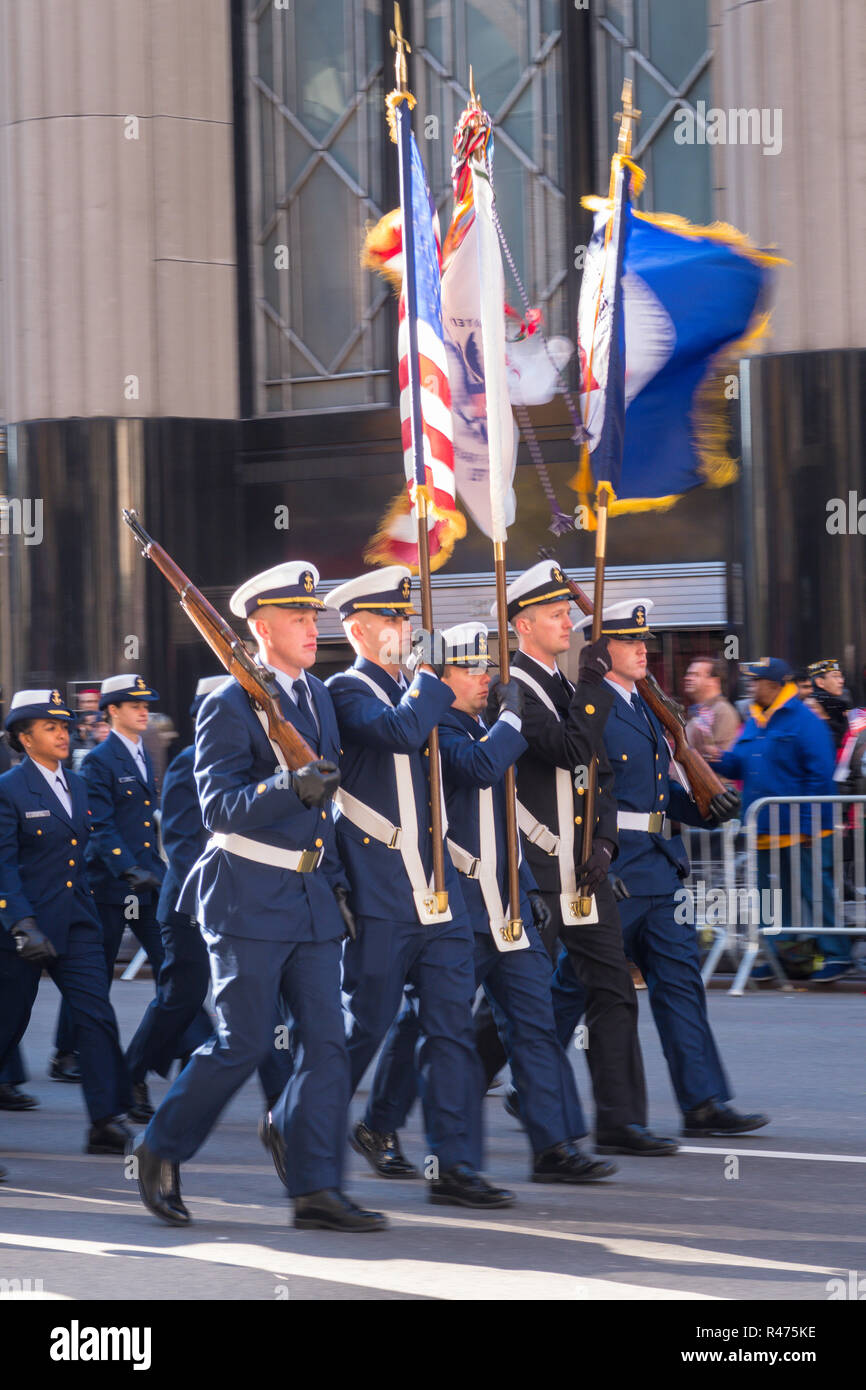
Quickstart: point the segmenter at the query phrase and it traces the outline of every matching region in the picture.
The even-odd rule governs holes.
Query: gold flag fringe
[[[642,212],[632,208],[634,218],[675,234],[694,239],[705,239],[721,243],[759,265],[767,267],[791,264],[787,259],[771,251],[757,247],[746,235],[730,224],[719,222],[705,225],[695,224],[676,214]],[[611,200],[597,195],[588,195],[581,198],[581,206],[592,211],[611,209]]]
[[[385,98],[387,124],[392,143],[397,144],[398,138],[396,120],[396,107],[403,101],[407,101],[410,111],[416,106],[416,98],[410,91],[393,90]]]
[[[407,490],[405,486],[392,501],[377,530],[364,552],[363,557],[366,563],[373,565],[405,564],[415,575],[419,572],[419,565],[394,556],[394,544],[407,544],[395,540],[390,529],[402,518],[409,515],[412,509]],[[445,511],[428,500],[428,516],[438,524],[437,537],[439,548],[430,558],[431,572],[440,569],[450,559],[457,541],[465,537],[467,528],[466,519],[459,510]]]

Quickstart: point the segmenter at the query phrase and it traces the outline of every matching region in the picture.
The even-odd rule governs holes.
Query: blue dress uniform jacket
[[[129,1100],[129,1080],[121,1051],[116,1020],[109,1001],[101,925],[85,868],[85,853],[92,822],[86,782],[75,772],[64,770],[72,809],[69,815],[35,764],[27,758],[0,778],[0,924],[5,929],[0,932],[0,1057],[19,1041],[28,1023],[43,967],[18,958],[10,928],[23,917],[33,917],[58,954],[44,965],[63,994],[71,1048],[79,1053],[84,1097],[93,1123],[124,1112]]]
[[[6,930],[5,941],[15,949],[8,932],[20,918],[32,916],[59,953],[65,952],[70,926],[83,921],[91,922],[101,936],[101,928],[85,866],[85,854],[93,818],[89,814],[87,786],[76,773],[65,771],[73,814],[69,816],[39,770],[28,757],[0,778],[0,923]]]
[[[81,773],[87,784],[93,823],[93,833],[87,849],[88,875],[97,903],[122,905],[131,891],[121,875],[135,865],[150,872],[162,881],[166,866],[159,855],[157,829],[153,814],[159,804],[151,759],[144,749],[147,778],[143,781],[135,760],[119,737],[112,731],[103,743],[90,750],[81,765]],[[148,891],[137,895],[142,907],[151,906],[154,895]]]
[[[418,844],[427,881],[432,873],[432,839],[428,832],[430,790],[424,745],[430,733],[455,698],[449,687],[431,675],[419,673],[406,692],[380,667],[360,657],[354,666],[374,681],[392,702],[390,710],[363,681],[346,672],[333,676],[326,682],[336,710],[342,748],[340,759],[341,787],[396,825],[400,823],[393,757],[396,752],[410,755],[413,789],[419,828]],[[417,920],[412,888],[400,854],[371,837],[340,813],[336,821],[339,850],[351,883],[355,913],[363,916]],[[446,850],[446,887],[456,892],[457,906],[463,906],[459,887]]]
[[[490,847],[481,845],[478,812],[478,790],[492,787],[494,816],[497,881],[503,905],[508,906],[508,880],[504,774],[508,767],[514,764],[527,747],[523,734],[507,722],[497,719],[490,729],[466,713],[451,708],[440,720],[439,735],[448,822],[448,838],[477,858]],[[461,890],[475,931],[489,934],[486,911],[479,882],[461,876]],[[520,881],[523,919],[531,924],[532,918],[524,896],[538,888],[525,858],[520,859]]]
[[[179,752],[170,764],[163,782],[161,802],[161,837],[168,864],[157,906],[157,917],[159,922],[177,926],[188,926],[190,916],[177,912],[176,905],[184,883],[204,849],[208,836],[204,825],[194,777],[195,744],[190,744]]]
[[[616,692],[604,731],[604,741],[615,782],[615,794],[618,810],[645,813],[653,811],[665,812],[670,820],[690,825],[710,828],[715,822],[703,818],[694,802],[679,782],[672,777],[670,751],[660,722],[642,700],[640,714]],[[677,834],[666,840],[662,835],[620,828],[616,872],[633,894],[646,895],[672,893],[689,873],[689,863],[681,837]]]
[[[332,886],[348,884],[337,854],[331,808],[307,808],[286,783],[285,773],[276,766],[276,756],[243,688],[234,680],[208,694],[199,711],[196,729],[195,775],[204,826],[211,833],[237,833],[266,846],[295,851],[325,849],[322,864],[311,874],[257,863],[208,844],[184,885],[177,909],[204,922],[209,930],[224,935],[279,941],[341,940],[344,929]],[[339,761],[339,737],[333,707],[323,683],[307,675],[321,727],[321,735],[281,689],[282,712],[322,758]]]

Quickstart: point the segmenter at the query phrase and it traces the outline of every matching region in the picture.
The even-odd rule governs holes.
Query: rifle
[[[673,746],[673,756],[682,768],[690,787],[698,809],[706,819],[710,813],[710,804],[714,796],[727,791],[726,786],[698,752],[687,744],[685,732],[685,719],[679,706],[663,690],[654,676],[649,674],[635,683],[639,693],[670,736]],[[577,606],[586,617],[593,613],[593,604],[580,586],[566,575],[565,580]],[[540,551],[541,558],[555,558],[546,551]]]
[[[141,545],[143,557],[151,559],[180,596],[180,605],[230,675],[234,676],[246,691],[253,705],[263,711],[267,721],[269,739],[279,748],[289,769],[294,771],[318,760],[318,756],[283,715],[280,706],[279,687],[273,675],[250,656],[240,638],[171,558],[165,550],[144,531],[134,510],[122,509],[123,519]]]

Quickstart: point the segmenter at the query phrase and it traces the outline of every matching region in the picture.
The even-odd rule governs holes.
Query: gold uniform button
[[[582,818],[581,816],[577,816],[573,819],[575,819],[575,824],[578,825],[582,824]]]
[[[656,753],[655,756],[655,760],[657,761],[659,757],[658,753]]]
[[[580,787],[578,788],[577,789],[577,794],[581,796],[585,795],[585,788],[581,787]]]
[[[623,761],[627,760],[629,756],[625,753],[624,752],[621,756]]]
[[[120,848],[114,848],[111,852],[115,855],[120,855],[122,851],[121,850]]]
[[[370,838],[365,836],[363,839],[363,842],[365,845],[370,843]]]
[[[37,829],[37,836],[41,836],[43,832],[42,831],[41,829]]]
[[[145,827],[149,827],[151,823],[150,821],[146,821],[143,823]]]
[[[325,811],[321,811],[321,817],[324,821],[325,820],[327,819],[327,815]]]
[[[658,780],[662,780],[662,774],[658,774]]]
[[[66,885],[68,889],[73,887],[73,885],[72,881],[67,881]]]
[[[417,698],[420,692],[417,690],[410,690],[409,693],[412,698]]]
[[[78,842],[76,838],[72,838],[70,842],[71,846],[77,846]]]
[[[70,867],[75,867],[76,862],[73,858],[68,861]]]
[[[323,846],[323,841],[320,837],[315,840],[315,847],[319,848]]]
[[[585,712],[590,715],[595,714],[595,706],[592,704],[587,704],[585,707]]]
[[[487,741],[489,736],[485,734],[479,741],[484,742],[482,741]]]
[[[425,757],[429,757],[429,749],[425,747],[424,753]]]
[[[150,842],[144,840],[143,845],[143,846],[148,848],[152,846],[150,846]]]
[[[658,797],[659,801],[663,801],[664,799],[664,798],[663,794]]]
[[[126,793],[128,795],[132,795],[132,791],[128,789]]]
[[[0,909],[4,909],[5,908],[7,904],[5,899],[1,900],[0,901]]]
[[[263,794],[267,788],[266,783],[259,783],[256,789],[257,794]]]
[[[144,805],[149,807],[151,803],[150,800],[145,800]]]

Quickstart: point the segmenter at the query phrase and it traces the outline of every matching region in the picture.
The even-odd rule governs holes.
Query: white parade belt
[[[258,863],[302,873],[312,872],[318,868],[324,854],[324,848],[300,851],[287,850],[267,845],[244,836],[233,833],[226,834],[216,833],[211,836],[207,847],[216,847],[228,852]]]
[[[446,842],[452,862],[461,874],[479,883],[493,941],[497,951],[504,952],[529,948],[531,944],[525,930],[517,938],[513,938],[509,918],[502,901],[497,880],[497,860],[495,826],[492,788],[481,788],[478,793],[479,803],[479,842],[484,852],[484,858],[475,856],[448,837]],[[520,910],[515,903],[515,912]]]
[[[617,827],[621,829],[659,834],[663,831],[666,818],[666,812],[638,813],[623,811],[617,811]]]
[[[341,788],[334,795],[334,802],[347,819],[366,834],[384,844],[391,849],[400,849],[402,837],[402,829],[360,800]]]

